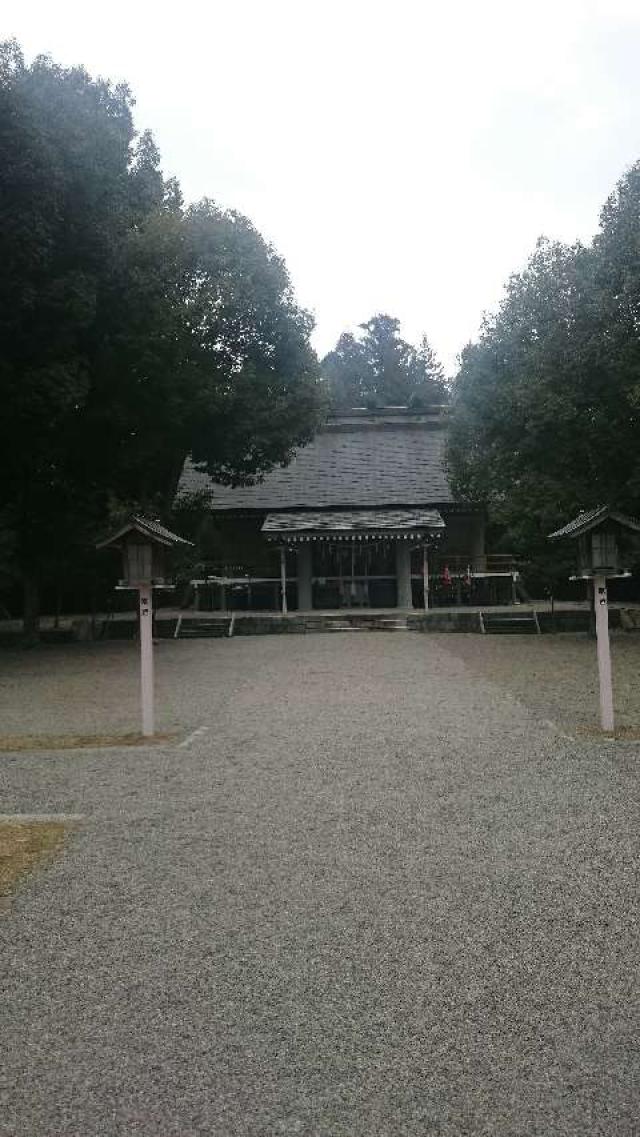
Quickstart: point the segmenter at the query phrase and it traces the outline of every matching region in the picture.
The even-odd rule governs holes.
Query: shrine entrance
[[[297,610],[355,608],[412,608],[411,552],[415,547],[421,549],[424,586],[424,606],[428,607],[428,581],[427,548],[440,538],[446,526],[437,509],[375,509],[269,513],[261,529],[268,541],[280,546],[282,611],[287,612],[287,551],[297,549]]]
[[[345,541],[313,543],[311,551],[312,587],[312,602],[314,608],[376,608],[395,607],[397,603],[397,587],[394,543],[389,541],[377,540],[364,542]]]

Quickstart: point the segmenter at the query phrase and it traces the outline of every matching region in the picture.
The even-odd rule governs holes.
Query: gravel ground
[[[550,719],[566,731],[599,727],[599,684],[595,641],[582,633],[538,636],[493,636],[456,635],[445,645],[473,670],[510,693],[543,718]],[[640,634],[616,632],[611,635],[611,648],[616,726],[640,730]]]
[[[529,679],[513,677],[519,660],[536,667],[547,708],[550,671],[589,658],[571,637],[515,639],[372,633],[167,643],[157,650],[162,729],[209,728],[187,747],[4,755],[0,811],[83,813],[86,819],[61,857],[21,889],[0,924],[4,977],[0,1127],[3,1137],[191,1136],[478,1137],[629,1137],[640,1133],[638,1092],[637,775],[640,746],[564,738],[543,724]],[[0,705],[6,732],[132,728],[136,716],[135,653],[128,644],[4,656]],[[567,706],[557,674],[556,707]]]

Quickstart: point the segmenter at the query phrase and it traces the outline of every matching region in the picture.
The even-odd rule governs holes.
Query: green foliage
[[[317,360],[308,340],[314,324],[309,314],[297,307],[283,260],[263,240],[247,219],[234,212],[224,212],[206,200],[188,210],[185,219],[191,264],[186,301],[187,328],[190,338],[197,337],[198,389],[188,415],[190,450],[196,463],[202,463],[216,480],[237,485],[292,457],[294,447],[310,441],[323,411],[317,383]]]
[[[411,406],[417,409],[446,402],[448,395],[443,370],[425,336],[418,349],[402,339],[399,334],[400,324],[398,320],[387,315],[377,314],[360,327],[363,334],[357,337],[348,332],[341,335],[334,350],[322,360],[322,373],[328,388],[331,403],[337,409],[343,410],[363,406]]]
[[[539,564],[556,556],[545,542],[548,533],[582,509],[609,502],[630,513],[640,511],[640,338],[640,164],[629,170],[603,209],[600,232],[590,247],[540,241],[524,272],[511,277],[499,313],[485,321],[479,340],[464,350],[454,387],[449,447],[450,472],[456,493],[471,500],[487,502],[491,519],[502,527],[510,547]]]
[[[91,79],[82,69],[63,70],[42,57],[27,68],[16,44],[5,44],[0,52],[0,219],[0,394],[3,410],[0,422],[0,505],[5,523],[14,533],[18,568],[34,587],[44,556],[57,563],[64,531],[70,553],[95,510],[90,474],[75,467],[68,440],[91,386],[91,348],[102,283],[113,262],[115,249],[128,228],[129,163],[135,157],[130,95],[126,89]]]
[[[162,511],[171,501],[187,453],[221,481],[246,482],[290,458],[293,448],[309,439],[322,412],[315,357],[310,345],[311,318],[296,305],[284,264],[246,219],[207,200],[185,210],[177,182],[163,179],[159,153],[149,132],[135,135],[129,89],[91,78],[82,68],[63,69],[44,57],[27,66],[16,43],[0,45],[0,392],[2,399],[0,505],[4,527],[15,535],[16,564],[23,577],[48,576],[87,544],[116,500]]]

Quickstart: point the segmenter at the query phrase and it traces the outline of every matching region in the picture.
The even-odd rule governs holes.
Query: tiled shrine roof
[[[300,542],[332,539],[363,540],[386,538],[400,539],[420,538],[437,533],[445,528],[444,521],[436,509],[424,510],[373,509],[354,511],[350,510],[294,513],[288,512],[274,512],[268,514],[262,526],[262,531],[269,540]]]
[[[288,466],[275,468],[258,484],[234,488],[216,484],[205,474],[187,462],[180,484],[179,494],[207,491],[211,496],[211,508],[216,511],[247,510],[328,509],[342,507],[366,507],[444,505],[454,502],[445,469],[445,421],[440,413],[415,414],[401,409],[388,409],[381,412],[355,412],[332,419],[307,446],[300,449]]]

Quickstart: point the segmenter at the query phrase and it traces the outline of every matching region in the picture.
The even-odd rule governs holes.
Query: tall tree
[[[545,534],[579,509],[610,502],[633,513],[640,509],[640,408],[637,401],[640,381],[640,259],[640,171],[637,165],[624,177],[602,212],[600,231],[591,246],[568,246],[541,240],[524,271],[511,277],[499,313],[485,321],[479,341],[465,348],[455,384],[449,446],[450,470],[458,493],[487,503],[493,518],[503,525],[515,550],[534,559],[550,558]]]
[[[111,266],[116,248],[130,224],[130,185],[138,182],[145,156],[135,154],[130,95],[126,88],[92,81],[82,69],[64,71],[42,57],[27,68],[15,42],[0,49],[0,336],[4,347],[0,359],[0,384],[3,412],[0,422],[1,492],[5,523],[16,532],[16,554],[25,585],[25,614],[32,625],[36,620],[38,584],[43,557],[58,543],[63,531],[70,540],[71,520],[89,512],[90,498],[86,481],[76,485],[68,465],[68,432],[90,389],[90,347],[101,283]]]
[[[412,354],[410,345],[400,337],[400,321],[385,314],[377,314],[361,326],[364,333],[362,340],[363,353],[367,363],[367,372],[370,377],[371,392],[381,405],[406,405],[413,392],[413,375],[411,366]]]
[[[397,406],[427,406],[447,402],[447,389],[443,370],[425,336],[417,348],[400,337],[400,321],[386,314],[377,314],[360,327],[360,337],[345,332],[339,339],[335,349],[326,356],[322,363],[322,372],[334,406],[343,409],[360,405]]]
[[[295,446],[311,438],[320,409],[316,359],[309,340],[313,320],[296,305],[284,264],[246,218],[205,201],[182,212],[159,212],[125,241],[117,268],[108,283],[95,358],[94,382],[78,422],[78,446],[81,453],[95,436],[101,437],[102,481],[111,476],[112,492],[144,502],[159,498],[171,503],[187,453],[218,481],[240,484],[289,459]]]
[[[449,392],[443,368],[427,338],[424,334],[417,349],[413,350],[411,362],[411,371],[414,378],[414,391],[411,397],[415,403],[435,403],[446,404],[449,399]]]
[[[328,390],[330,401],[335,408],[344,410],[364,405],[371,393],[367,385],[368,371],[367,363],[361,342],[351,333],[343,333],[339,338],[335,348],[324,357],[321,365],[323,378]]]
[[[621,392],[624,405],[628,404],[637,411],[640,407],[640,160],[627,171],[605,203],[601,215],[601,226],[593,244],[594,268],[602,312],[602,326],[606,330],[601,345],[601,356],[610,373],[614,371]],[[633,500],[640,498],[640,486],[637,470],[627,490]],[[634,416],[627,421],[630,428],[635,429],[638,419]]]
[[[245,218],[205,202],[185,210],[177,183],[163,179],[157,150],[149,133],[135,135],[129,89],[93,79],[81,68],[63,69],[44,57],[27,66],[16,43],[0,47],[0,392],[4,412],[0,421],[0,526],[12,533],[16,559],[25,587],[25,612],[35,629],[39,580],[85,544],[115,499],[154,503],[170,500],[188,452],[222,480],[247,480],[288,459],[294,446],[310,438],[319,410],[315,357],[309,343],[311,317],[297,307],[283,262]]]

